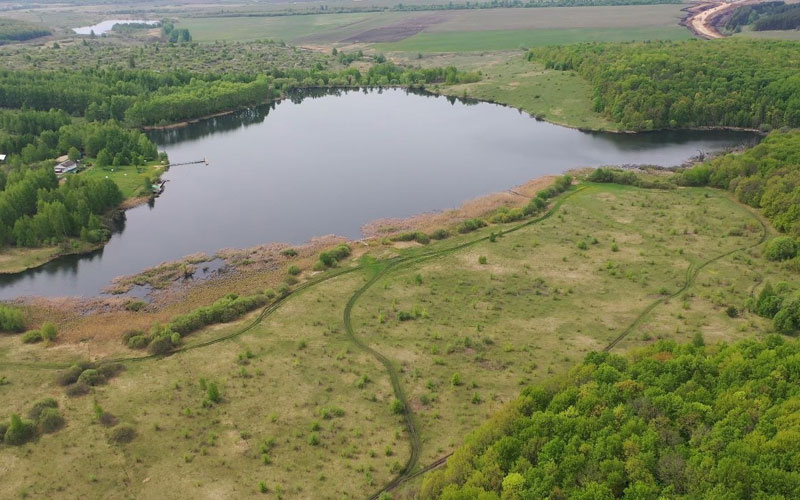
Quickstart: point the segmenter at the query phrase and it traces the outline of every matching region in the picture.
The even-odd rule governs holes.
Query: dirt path
[[[703,38],[710,39],[715,39],[725,37],[714,26],[715,20],[728,11],[749,3],[756,3],[749,0],[741,0],[729,2],[722,0],[715,0],[713,1],[700,4],[691,10],[692,14],[687,18],[686,23],[687,27],[697,35]]]

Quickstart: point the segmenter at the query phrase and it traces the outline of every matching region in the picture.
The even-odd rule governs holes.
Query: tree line
[[[796,498],[800,489],[800,473],[796,466],[800,453],[797,437],[800,427],[795,411],[800,403],[800,343],[775,335],[762,340],[746,340],[734,345],[706,347],[700,335],[684,346],[662,340],[627,357],[606,353],[591,353],[560,382],[527,387],[518,399],[469,436],[441,470],[432,473],[423,484],[420,498],[448,500],[501,500],[544,499],[595,500],[643,500],[709,498]]]
[[[23,41],[52,34],[50,30],[43,26],[23,21],[12,19],[0,18],[0,46],[5,43]]]
[[[788,5],[781,1],[775,1],[743,6],[736,9],[724,26],[727,31],[740,32],[742,26],[750,25],[754,31],[785,30],[792,30],[800,27],[800,5],[794,4]]]
[[[785,126],[800,127],[800,62],[795,41],[751,40],[734,38],[712,41],[608,43],[588,43],[559,47],[536,48],[528,52],[528,59],[540,62],[550,69],[575,71],[592,84],[594,110],[604,114],[629,130],[648,130],[666,128],[714,126],[772,129]]]

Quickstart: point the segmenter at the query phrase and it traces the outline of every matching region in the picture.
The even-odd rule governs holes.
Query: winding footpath
[[[348,299],[343,312],[343,322],[346,334],[355,346],[375,358],[385,369],[390,380],[394,395],[404,406],[403,419],[409,438],[410,454],[405,466],[392,480],[368,498],[372,500],[378,499],[382,493],[390,491],[414,478],[445,464],[451,453],[442,457],[420,469],[416,470],[421,450],[421,445],[414,414],[404,390],[395,363],[385,355],[373,348],[358,336],[352,322],[352,312],[361,297],[380,280],[396,270],[449,254],[489,240],[490,236],[486,235],[451,247],[399,256],[377,262],[373,275]],[[299,285],[293,290],[262,309],[259,315],[239,329],[227,335],[174,350],[168,356],[205,347],[232,339],[252,330],[277,310],[290,298],[312,287],[338,277],[369,269],[374,267],[361,263],[350,267],[331,270],[326,275]],[[758,242],[731,250],[696,265],[692,264],[687,270],[684,285],[671,295],[660,298],[650,304],[615,338],[603,350],[610,351],[629,335],[644,319],[656,307],[684,293],[693,286],[699,273],[707,266],[737,252],[751,249],[765,243],[768,233],[767,225],[758,217],[753,216],[761,226],[762,233]],[[548,211],[542,215],[495,234],[502,236],[539,223],[553,216],[568,199],[578,193],[592,188],[584,185],[571,190],[559,197]],[[0,366],[52,369],[62,369],[70,367],[70,363],[2,362]],[[163,358],[163,354],[102,360],[99,364],[118,363],[135,363]]]

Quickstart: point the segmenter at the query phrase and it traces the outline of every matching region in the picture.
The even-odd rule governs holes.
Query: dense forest
[[[45,27],[40,25],[12,19],[0,18],[0,46],[6,43],[23,41],[49,35],[52,33]]]
[[[713,41],[661,42],[643,42],[612,44],[593,43],[532,49],[527,57],[545,64],[548,69],[573,70],[591,83],[594,91],[594,109],[631,130],[647,130],[665,128],[715,126],[753,128],[800,127],[800,60],[796,42],[758,40],[727,39]]]
[[[732,191],[738,200],[751,206],[760,208],[778,230],[788,233],[796,237],[800,235],[800,131],[773,132],[758,145],[739,153],[733,153],[717,157],[710,161],[679,173],[678,182],[684,185],[700,186],[707,185]]]
[[[725,30],[736,32],[741,31],[742,26],[751,25],[754,31],[783,30],[790,30],[800,28],[800,5],[796,4],[787,5],[782,1],[778,1],[742,6],[735,10],[724,26]]]
[[[800,421],[796,417],[800,402],[800,343],[772,335],[763,341],[749,340],[731,346],[705,347],[701,336],[685,346],[663,341],[625,357],[604,353],[592,353],[559,384],[526,388],[515,402],[468,438],[448,461],[445,469],[433,473],[423,484],[422,498],[449,500],[550,499],[591,500],[634,499],[639,500],[708,498],[723,499],[787,499],[800,497],[800,474],[796,465],[800,459]]]
[[[165,72],[131,69],[93,69],[54,72],[0,70],[0,107],[39,110],[59,109],[91,120],[116,119],[134,126],[162,124],[188,119],[271,100],[285,92],[300,87],[331,86],[421,85],[433,83],[460,83],[477,80],[478,75],[460,72],[455,67],[419,69],[407,69],[388,62],[373,64],[364,74],[354,68],[339,70],[274,68],[261,75],[229,74],[222,76],[210,73],[196,74],[181,70]]]
[[[122,202],[122,195],[117,185],[112,180],[72,176],[60,185],[52,168],[15,169],[0,178],[3,188],[0,192],[0,244],[11,244],[28,247],[59,244],[71,237],[78,237],[90,243],[98,243],[106,237],[107,233],[101,222],[100,215]]]

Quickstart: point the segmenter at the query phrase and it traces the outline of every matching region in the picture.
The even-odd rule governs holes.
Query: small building
[[[0,154],[0,163],[4,162],[5,161],[7,156],[4,154]]]
[[[78,163],[73,160],[67,160],[60,163],[54,167],[54,172],[58,175],[62,175],[71,172],[75,171],[78,167]]]

